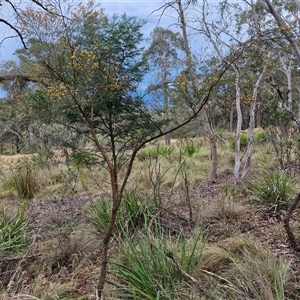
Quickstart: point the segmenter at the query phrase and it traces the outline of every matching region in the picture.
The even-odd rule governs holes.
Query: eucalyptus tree
[[[182,55],[184,50],[183,45],[183,39],[180,33],[171,31],[172,30],[160,27],[156,27],[150,34],[150,38],[146,40],[150,45],[143,55],[148,62],[149,68],[155,72],[154,76],[154,83],[151,84],[149,88],[156,91],[161,90],[162,92],[164,113],[166,124],[169,122],[170,115],[169,106],[169,88],[172,84],[173,80],[182,67]],[[165,137],[166,144],[170,145],[170,132]]]
[[[300,88],[298,82],[299,75],[298,70],[300,66],[300,49],[298,42],[300,35],[299,31],[300,25],[300,3],[298,0],[277,2],[268,0],[260,0],[255,3],[252,3],[251,9],[255,8],[256,15],[261,16],[256,23],[263,27],[259,33],[262,40],[263,40],[272,47],[273,56],[276,57],[279,64],[274,64],[274,72],[270,81],[271,88],[277,92],[280,99],[279,104],[280,107],[288,112],[297,124],[299,131],[300,129],[300,116],[299,111],[300,105],[298,96],[295,97],[295,94],[300,95]],[[282,80],[278,80],[278,73],[276,69],[283,73],[285,77],[284,84],[287,90],[287,93],[282,92],[283,88],[283,84],[277,84]]]
[[[175,0],[171,1],[167,1],[160,9],[164,11],[171,9],[177,13],[178,17],[178,21],[177,25],[181,28],[182,33],[184,50],[185,54],[185,63],[186,75],[183,86],[188,88],[188,93],[185,93],[190,96],[185,101],[184,105],[193,111],[198,107],[194,105],[200,100],[203,91],[202,86],[199,81],[197,77],[196,65],[197,65],[196,55],[192,52],[191,47],[190,38],[188,32],[188,23],[186,17],[186,12],[198,1],[188,1]],[[216,138],[211,125],[209,121],[208,113],[205,106],[201,111],[201,115],[205,129],[205,130],[210,142],[211,151],[212,165],[208,178],[208,182],[214,182],[217,180],[217,176],[218,158],[217,153]],[[208,90],[210,85],[208,82]]]
[[[235,158],[234,175],[237,180],[242,180],[248,174],[251,160],[255,121],[255,114],[258,89],[262,81],[265,72],[264,63],[264,58],[268,54],[264,53],[264,47],[255,44],[257,40],[247,38],[247,32],[245,28],[240,26],[241,22],[238,17],[243,16],[244,7],[237,3],[231,3],[227,1],[217,4],[213,10],[211,5],[208,1],[204,1],[200,4],[195,6],[193,20],[194,18],[194,27],[198,33],[204,35],[219,59],[229,65],[234,75],[235,102],[237,118],[235,150]],[[245,119],[246,111],[242,109],[242,104],[243,106],[247,100],[245,88],[245,83],[249,84],[249,79],[256,76],[257,80],[253,84],[253,88],[249,102],[250,107],[249,114],[249,132],[246,155],[243,172],[240,172],[242,164],[242,159],[240,143],[240,137],[243,124],[243,119]],[[239,57],[232,63],[230,62],[233,57]]]
[[[280,69],[286,77],[287,87],[287,95],[283,96],[277,84],[276,89],[280,99],[280,106],[284,108],[292,117],[297,124],[299,132],[300,130],[300,88],[298,83],[299,79],[298,69],[300,68],[300,49],[299,44],[300,32],[299,34],[300,22],[299,16],[300,10],[300,2],[299,0],[275,2],[271,2],[270,0],[258,0],[257,4],[275,20],[278,33],[283,35],[290,47],[280,47],[279,57],[281,64]],[[296,243],[294,235],[289,225],[290,217],[298,204],[300,199],[298,194],[291,203],[287,211],[284,221],[285,228],[291,245],[296,251],[299,251],[299,247]],[[298,95],[298,104],[295,109],[293,94],[293,89],[297,91]]]
[[[273,3],[269,0],[258,0],[257,3],[260,7],[273,17],[277,25],[278,31],[283,35],[290,45],[292,49],[294,54],[300,64],[300,48],[298,44],[299,34],[299,25],[300,25],[299,21],[300,1],[298,0],[291,0],[293,1],[284,0],[279,2],[275,1]]]
[[[182,127],[195,119],[207,102],[214,87],[226,69],[220,71],[220,75],[214,79],[202,94],[198,93],[192,104],[187,108],[185,119],[178,122],[170,128],[166,127],[164,118],[149,108],[146,102],[139,93],[139,88],[142,84],[144,76],[147,72],[147,66],[142,56],[143,50],[141,46],[142,39],[141,28],[144,22],[136,18],[123,15],[109,18],[91,2],[74,6],[70,5],[67,1],[54,1],[58,14],[49,14],[29,8],[20,14],[20,33],[27,37],[28,49],[22,53],[22,60],[34,70],[33,77],[45,82],[37,88],[51,103],[49,115],[53,122],[59,122],[68,128],[79,132],[92,142],[103,160],[103,164],[107,170],[111,189],[112,210],[109,225],[102,241],[102,254],[100,279],[97,286],[98,294],[100,298],[106,279],[109,248],[117,215],[137,152],[149,142]],[[62,112],[58,121],[54,111]]]

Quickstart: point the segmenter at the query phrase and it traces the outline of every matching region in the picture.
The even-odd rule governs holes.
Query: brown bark
[[[3,75],[0,75],[0,83],[4,81],[9,81],[19,79],[30,82],[36,83],[40,83],[44,85],[46,85],[43,80],[37,79],[34,78],[29,76],[18,74],[7,74]]]
[[[287,233],[288,239],[290,243],[291,246],[295,251],[300,252],[300,245],[297,245],[297,243],[294,235],[289,223],[290,221],[291,215],[300,201],[300,194],[298,194],[293,200],[290,204],[286,212],[284,219],[284,227]]]

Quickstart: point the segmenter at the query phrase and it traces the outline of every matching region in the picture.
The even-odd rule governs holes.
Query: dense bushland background
[[[223,1],[214,5],[205,1],[166,1],[160,9],[161,13],[176,16],[174,26],[168,28],[156,27],[147,38],[142,35],[144,21],[126,14],[109,16],[93,1],[76,4],[62,0],[34,1],[27,8],[4,0],[16,15],[15,23],[0,19],[5,24],[13,28],[25,47],[15,52],[15,60],[0,62],[0,88],[3,96],[0,100],[0,200],[0,291],[2,299],[278,299],[297,299],[299,295],[299,188],[300,155],[299,150],[299,69],[300,59],[298,23],[299,1],[273,2],[266,0],[255,3]],[[194,38],[205,40],[205,46],[196,44]]]

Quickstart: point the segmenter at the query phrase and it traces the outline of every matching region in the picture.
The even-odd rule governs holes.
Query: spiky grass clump
[[[10,253],[20,252],[26,247],[27,239],[27,235],[25,231],[28,223],[25,214],[25,203],[22,208],[21,206],[16,213],[11,217],[7,217],[6,211],[4,207],[0,210],[0,255],[1,257]]]
[[[194,236],[189,238],[183,236],[174,240],[160,232],[160,234],[139,235],[135,241],[127,237],[121,247],[121,257],[112,261],[112,281],[117,288],[118,294],[130,299],[172,299],[192,299],[208,299],[265,299],[276,300],[285,299],[285,289],[288,279],[289,263],[282,261],[277,262],[269,250],[254,241],[241,237],[230,238],[215,245],[205,245],[199,238]],[[180,257],[176,263],[170,258],[170,249],[175,250],[175,256]],[[189,275],[193,280],[189,281],[183,272]],[[187,247],[188,243],[192,247]]]
[[[180,264],[187,273],[192,273],[200,259],[196,257],[201,255],[201,246],[200,235],[196,235],[188,239],[182,236],[175,240],[170,237],[165,235],[161,230],[157,230],[156,233],[150,232],[144,235],[139,235],[137,241],[135,242],[127,236],[124,244],[120,247],[121,253],[121,263],[120,259],[111,261],[113,265],[114,284],[118,289],[118,294],[129,299],[186,299],[190,299],[194,289],[189,288],[182,275],[178,267],[170,257],[170,249],[175,249],[179,252],[178,257],[180,257]],[[193,299],[200,299],[199,289],[197,294],[193,295]]]
[[[193,142],[188,142],[184,147],[184,155],[189,156],[187,157],[192,157],[198,150],[198,146]]]
[[[245,149],[247,145],[248,141],[248,134],[246,133],[242,133],[240,136],[240,149]],[[230,148],[233,150],[235,149],[236,145],[236,139],[232,139],[229,144]]]
[[[259,144],[263,144],[269,141],[269,136],[267,132],[265,131],[257,131],[254,136],[255,137],[255,141]]]
[[[255,176],[255,178],[247,183],[247,186],[252,195],[252,198],[260,204],[266,207],[271,210],[279,211],[282,209],[286,209],[290,203],[295,192],[295,179],[285,172],[281,171],[263,170],[262,174]]]
[[[234,220],[240,217],[248,208],[237,200],[234,199],[233,195],[224,193],[221,194],[221,195],[209,202],[202,213],[202,216],[209,219],[218,220],[223,220],[227,219]]]
[[[37,191],[39,190],[39,183],[37,173],[37,167],[32,161],[28,160],[23,160],[19,165],[13,172],[12,174],[12,178],[18,193],[19,197],[25,199],[32,199]]]
[[[260,244],[251,240],[240,237],[234,237],[221,242],[218,245],[208,246],[203,250],[203,257],[200,266],[199,271],[206,275],[210,281],[212,285],[208,288],[207,293],[211,288],[211,294],[217,299],[257,299],[261,300],[265,299],[276,300],[285,299],[285,286],[288,281],[288,277],[289,263],[282,261],[278,262],[267,248]]]
[[[124,232],[129,232],[143,227],[152,217],[154,213],[156,208],[154,199],[150,198],[144,197],[136,192],[132,192],[130,193],[126,193],[119,210],[117,216],[115,227],[119,233]],[[108,227],[110,221],[112,204],[110,200],[105,198],[98,201],[92,202],[89,206],[84,209],[84,212],[88,221],[92,224],[99,233],[105,233]]]
[[[169,157],[172,153],[174,149],[173,147],[159,143],[153,146],[148,146],[142,149],[138,152],[137,157],[140,160],[153,159],[157,159],[160,157]]]

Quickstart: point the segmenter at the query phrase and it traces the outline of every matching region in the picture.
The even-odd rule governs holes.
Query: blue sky
[[[166,2],[161,0],[93,0],[103,8],[108,16],[112,16],[114,14],[121,14],[125,13],[131,16],[136,16],[146,20],[147,22],[143,29],[144,36],[146,39],[155,26],[167,27],[177,22],[177,16],[175,11],[170,9],[166,11],[160,20],[158,25],[159,16],[161,11],[154,11],[161,7]],[[9,27],[2,23],[0,23],[0,64],[2,60],[14,59],[13,53],[17,49],[22,47],[22,44],[18,38],[8,39],[4,39],[15,34]],[[0,6],[0,17],[13,23],[13,16],[10,11],[6,11],[7,5]],[[198,37],[196,42],[199,46],[193,47],[195,52],[197,52],[203,44],[204,40]],[[89,0],[69,0],[75,3],[86,2]],[[26,5],[32,2],[28,0],[18,0]],[[174,31],[180,31],[180,28],[173,26],[170,28]],[[220,1],[208,0],[209,3],[213,5]],[[239,3],[242,0],[229,0],[229,2]],[[198,1],[200,4],[201,0]]]
[[[125,13],[130,16],[137,16],[147,21],[146,25],[144,26],[143,31],[145,38],[149,36],[149,34],[158,23],[160,12],[153,12],[164,4],[164,2],[159,0],[149,0],[151,1],[143,0],[95,0],[96,3],[100,3],[100,7],[104,9],[106,14],[110,16],[114,14],[121,14]],[[22,44],[18,38],[12,38],[8,39],[5,38],[16,34],[11,30],[4,24],[0,22],[0,42],[2,41],[0,48],[0,63],[2,59],[3,60],[14,59],[13,53],[17,48],[21,48]],[[162,17],[160,21],[159,25],[163,27],[167,27],[172,21],[171,15],[167,15]],[[10,12],[6,11],[4,5],[0,12],[0,17],[13,22],[13,16],[8,13]],[[76,0],[71,0],[79,3],[80,1]],[[86,2],[86,0],[81,1]]]
[[[158,0],[118,0],[95,0],[95,2],[100,4],[100,8],[104,9],[106,14],[111,17],[114,14],[121,14],[125,13],[130,16],[136,16],[147,21],[142,30],[145,38],[149,37],[150,32],[158,25],[162,27],[167,27],[174,22],[175,14],[172,18],[172,12],[169,10],[165,15],[161,17],[161,11],[154,12],[164,4],[164,1]],[[0,23],[0,42],[2,41],[0,48],[0,64],[6,60],[15,60],[14,51],[19,48],[22,48],[23,46],[19,38],[5,38],[7,37],[16,35],[15,33],[2,23]],[[9,12],[5,11],[3,6],[0,10],[0,18],[3,18],[13,23],[13,15],[9,15]],[[71,0],[74,2],[85,2],[88,0]],[[177,31],[180,29],[172,26],[172,30]],[[0,97],[3,96],[0,90]],[[144,85],[147,85],[146,81]]]

